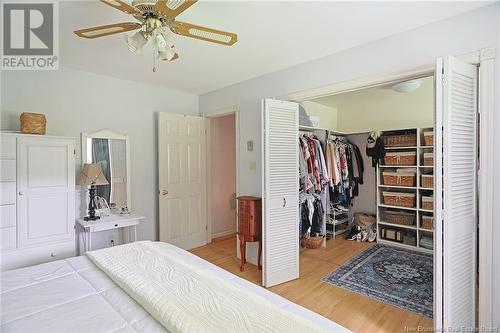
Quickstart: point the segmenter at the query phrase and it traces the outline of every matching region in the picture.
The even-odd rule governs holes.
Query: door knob
[[[163,190],[162,193],[162,195],[167,195],[169,192],[167,190]]]
[[[285,196],[283,199],[283,207],[286,207],[287,202]]]
[[[24,192],[22,191],[20,191],[18,192],[19,196],[23,196],[24,194]]]

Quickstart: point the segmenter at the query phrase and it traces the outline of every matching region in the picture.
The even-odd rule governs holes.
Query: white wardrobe
[[[75,139],[69,138],[4,133],[0,135],[1,148],[0,153],[0,199],[1,269],[6,270],[74,256],[75,252]]]

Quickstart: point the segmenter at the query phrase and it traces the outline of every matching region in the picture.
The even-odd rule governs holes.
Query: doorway
[[[221,114],[216,114],[207,118],[207,135],[208,147],[207,151],[208,191],[208,243],[213,239],[225,237],[234,235],[237,230],[237,207],[236,203],[237,191],[237,112],[225,112]]]

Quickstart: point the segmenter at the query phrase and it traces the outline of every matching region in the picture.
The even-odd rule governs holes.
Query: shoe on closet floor
[[[358,235],[360,231],[357,229],[360,227],[356,226],[353,226],[350,231],[348,235],[346,235],[345,239],[348,240],[356,240]]]
[[[370,229],[370,231],[368,233],[368,242],[374,242],[376,239],[377,233],[376,235],[376,230]]]

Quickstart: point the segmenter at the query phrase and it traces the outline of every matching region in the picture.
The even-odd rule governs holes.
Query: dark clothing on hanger
[[[372,167],[377,167],[377,165],[382,163],[382,160],[385,156],[385,147],[383,141],[379,136],[376,140],[375,147],[371,148],[366,147],[366,155],[372,158]]]

